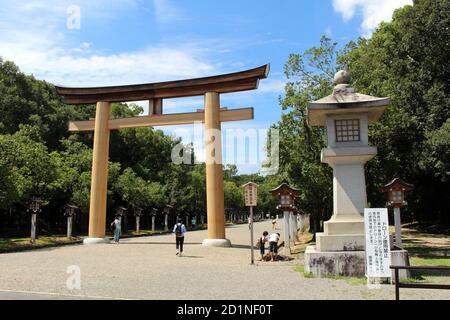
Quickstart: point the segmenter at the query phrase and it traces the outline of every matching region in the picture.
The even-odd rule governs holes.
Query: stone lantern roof
[[[332,114],[359,113],[367,113],[369,122],[374,122],[379,119],[387,106],[390,102],[390,98],[380,98],[358,93],[351,87],[350,82],[351,80],[349,71],[342,70],[337,72],[334,79],[335,86],[332,94],[316,101],[308,103],[308,123],[312,126],[326,126],[326,116]]]

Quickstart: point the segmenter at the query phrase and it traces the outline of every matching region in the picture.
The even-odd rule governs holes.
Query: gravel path
[[[294,270],[296,262],[259,262],[254,266],[250,266],[249,233],[247,224],[227,227],[227,237],[233,242],[233,248],[206,248],[200,244],[206,236],[206,231],[191,232],[187,234],[185,252],[182,258],[176,257],[173,236],[167,235],[123,240],[119,245],[111,244],[88,246],[79,245],[0,255],[0,298],[9,298],[24,299],[41,294],[43,298],[76,298],[81,295],[91,299],[110,298],[175,300],[180,299],[330,299],[394,299],[394,287],[386,284],[379,289],[371,290],[363,285],[353,285],[343,280],[309,279]],[[450,299],[450,291],[402,289],[401,299]],[[81,271],[81,290],[68,290],[66,283],[69,276],[66,269],[70,266],[78,266]],[[255,237],[265,230],[271,230],[270,222],[255,223]],[[276,297],[272,296],[274,291],[280,292]],[[259,254],[255,249],[255,257]]]

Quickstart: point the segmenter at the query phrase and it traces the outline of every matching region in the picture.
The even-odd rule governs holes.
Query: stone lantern
[[[284,234],[285,246],[290,253],[291,241],[294,241],[296,230],[294,232],[293,212],[296,212],[295,200],[298,196],[300,190],[292,187],[285,181],[281,185],[274,189],[270,191],[272,195],[278,197],[280,200],[280,204],[276,208],[283,212],[284,220]]]
[[[151,211],[151,216],[152,232],[155,232],[155,220],[159,210],[156,208],[152,208]]]
[[[72,236],[72,231],[73,219],[76,215],[80,208],[74,205],[66,205],[65,210],[65,215],[67,218],[67,238],[71,238]]]
[[[140,218],[142,217],[143,213],[143,209],[139,207],[138,207],[134,209],[134,214],[136,221],[136,232],[139,233],[140,231]]]
[[[38,238],[36,233],[37,225],[37,214],[41,213],[42,212],[41,207],[43,203],[43,201],[41,197],[37,196],[32,196],[32,197],[29,203],[28,212],[31,213],[31,243],[35,243],[37,238]]]
[[[405,193],[409,191],[413,190],[414,186],[406,182],[399,178],[396,178],[381,188],[381,192],[384,192],[388,194],[388,199],[387,206],[394,207],[395,233],[395,245],[399,248],[403,248],[402,242],[401,229],[401,225],[400,208],[407,205],[407,203],[405,200]]]
[[[167,204],[163,210],[164,216],[164,230],[165,232],[169,231],[168,220],[169,215],[171,212],[173,208],[173,206]]]
[[[365,275],[365,235],[363,213],[367,206],[366,187],[364,165],[377,154],[377,148],[369,145],[368,136],[368,124],[377,122],[390,102],[390,98],[380,98],[356,93],[350,84],[350,75],[348,71],[338,71],[334,79],[335,87],[331,95],[317,101],[309,103],[307,109],[309,126],[327,127],[328,147],[322,150],[321,161],[333,167],[333,215],[331,219],[324,223],[324,233],[316,233],[316,246],[310,246],[305,253],[305,271],[318,275],[324,274]]]

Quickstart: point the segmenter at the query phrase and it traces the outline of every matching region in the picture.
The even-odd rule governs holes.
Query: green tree
[[[332,78],[336,70],[336,59],[338,54],[336,50],[336,43],[331,42],[330,38],[322,37],[319,47],[314,47],[301,54],[291,54],[285,67],[285,75],[288,81],[285,88],[285,95],[280,98],[280,104],[284,113],[280,122],[273,127],[280,131],[280,168],[292,185],[300,189],[299,205],[302,210],[311,214],[311,222],[312,232],[317,232],[321,230],[320,222],[329,218],[332,212],[332,178],[331,169],[320,161],[321,150],[326,146],[325,128],[313,128],[308,125],[306,109],[308,102],[324,97],[332,91]]]
[[[40,140],[38,132],[39,128],[22,125],[19,131],[12,135],[0,135],[0,160],[4,168],[11,170],[8,176],[16,178],[15,187],[11,187],[17,195],[24,199],[34,194],[45,196],[55,188],[56,174],[56,165],[54,159],[48,152],[47,148]]]
[[[224,181],[224,199],[225,207],[228,208],[236,210],[241,210],[245,208],[244,205],[244,192],[242,187],[238,186],[232,181]]]
[[[60,139],[69,135],[67,128],[67,122],[70,120],[76,120],[87,119],[94,116],[95,112],[94,106],[70,106],[63,104],[61,98],[57,95],[53,85],[43,81],[38,81],[32,76],[24,75],[14,63],[9,61],[4,61],[0,58],[0,134],[13,134],[19,130],[19,126],[25,124],[37,127],[41,137],[50,151],[58,149]]]
[[[133,208],[139,208],[146,207],[150,205],[152,201],[150,193],[150,189],[148,183],[143,179],[138,176],[131,168],[127,168],[119,177],[114,187],[117,192],[122,198],[125,201]]]
[[[407,6],[396,11],[391,23],[382,23],[371,39],[362,39],[348,44],[345,54],[340,58],[340,62],[348,66],[352,76],[354,87],[360,92],[377,96],[386,96],[391,98],[391,104],[379,122],[370,127],[369,137],[372,144],[378,146],[379,153],[377,158],[367,164],[368,197],[372,205],[383,205],[385,201],[384,196],[379,191],[379,187],[397,175],[416,185],[407,207],[419,221],[434,221],[450,225],[448,206],[450,202],[450,185],[445,163],[448,159],[447,121],[450,117],[450,90],[449,86],[450,72],[450,34],[448,30],[450,23],[450,0],[418,0],[411,6]]]

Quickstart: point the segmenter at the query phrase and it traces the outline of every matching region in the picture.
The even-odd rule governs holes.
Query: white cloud
[[[161,25],[168,24],[174,22],[174,21],[182,19],[182,15],[180,11],[171,1],[172,0],[153,0],[153,4],[155,12],[154,11],[156,21]]]
[[[226,50],[236,43],[235,39],[230,43],[216,37],[212,39],[185,39],[180,35],[178,39],[165,39],[165,41],[145,48],[111,53],[110,48],[99,47],[94,40],[86,38],[87,26],[98,25],[108,25],[128,10],[140,10],[147,4],[142,0],[49,0],[45,1],[29,0],[2,0],[0,7],[0,55],[5,59],[14,61],[26,74],[32,73],[39,79],[65,86],[101,86],[152,82],[206,76],[227,72],[233,72],[246,67],[245,63],[228,64],[216,56],[219,54],[227,54]],[[284,83],[279,78],[262,81],[259,91],[224,95],[223,106],[231,108],[242,107],[253,104],[257,107],[257,99],[263,95],[267,97],[269,93],[282,91]],[[176,20],[185,19],[171,1],[163,0],[154,0],[154,12],[158,24],[164,24]],[[199,98],[164,100],[164,109],[169,112],[191,112],[203,107],[203,99]],[[67,29],[67,8],[74,4],[81,8],[81,30],[71,30]],[[148,102],[136,102],[142,106],[148,113]],[[166,132],[171,133],[175,127],[161,127]],[[246,123],[237,123],[233,125],[241,127]],[[185,126],[187,130],[192,130],[192,126]],[[113,36],[107,35],[113,41]]]
[[[56,1],[51,0],[44,3],[40,1],[23,1],[7,0],[0,8],[0,54],[4,59],[14,61],[25,73],[33,73],[37,78],[65,86],[100,86],[119,84],[127,84],[187,78],[209,75],[215,72],[215,67],[205,61],[202,51],[194,47],[182,47],[157,45],[139,50],[111,54],[103,52],[103,48],[96,48],[94,44],[83,41],[77,42],[73,37],[73,32],[66,27],[67,13],[67,7],[71,5],[71,0]],[[117,1],[105,0],[90,1],[80,0],[76,2],[81,9],[82,22],[86,17],[93,18],[108,19],[112,17],[116,11],[121,12],[135,8],[136,0]]]
[[[382,21],[389,21],[392,19],[392,15],[395,9],[408,5],[412,5],[413,1],[411,0],[333,0],[333,6],[336,11],[341,14],[344,20],[348,21],[354,17],[357,12],[361,12],[363,19],[361,26],[362,31],[364,36],[370,36],[371,34]]]
[[[261,81],[259,86],[259,90],[257,90],[261,93],[275,93],[280,94],[284,92],[286,84],[285,80],[273,78],[269,78]]]

